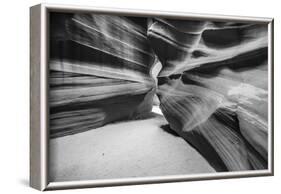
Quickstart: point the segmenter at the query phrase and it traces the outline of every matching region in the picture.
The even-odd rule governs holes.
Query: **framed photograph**
[[[30,118],[30,187],[44,190],[154,183],[273,175],[273,18],[230,16],[121,9],[63,5],[41,4],[30,8],[30,84]]]

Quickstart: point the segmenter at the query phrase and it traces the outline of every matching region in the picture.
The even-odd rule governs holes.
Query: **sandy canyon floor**
[[[153,107],[153,115],[146,119],[109,124],[100,128],[73,135],[56,138],[50,140],[50,181],[57,181],[89,180],[98,179],[109,179],[139,177],[147,177],[204,173],[214,172],[214,170],[202,156],[190,145],[180,137],[168,131],[167,122],[157,107]]]

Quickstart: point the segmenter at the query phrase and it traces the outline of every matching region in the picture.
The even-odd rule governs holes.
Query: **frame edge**
[[[45,71],[43,62],[44,56],[44,48],[42,48],[44,39],[44,29],[42,29],[42,25],[44,25],[43,19],[44,11],[44,6],[41,4],[39,4],[34,6],[30,7],[30,145],[29,149],[30,153],[30,166],[29,185],[33,188],[41,191],[45,190],[47,185],[46,180],[46,152],[45,148],[46,146],[45,135],[45,131],[44,127],[45,123],[44,119],[45,115],[41,113],[43,113],[46,102],[44,97],[42,98],[44,94],[43,90],[45,89],[44,85],[45,83],[43,80],[45,73],[42,73]]]
[[[183,13],[173,14],[173,12],[146,10],[114,9],[112,8],[103,8],[83,6],[77,6],[78,8],[74,9],[73,6],[54,4],[41,4],[30,7],[30,186],[41,191],[49,190],[86,188],[112,186],[148,184],[189,181],[208,180],[212,180],[232,178],[257,177],[260,176],[274,176],[274,151],[273,147],[274,141],[274,127],[273,123],[274,117],[274,87],[273,83],[274,77],[274,60],[273,56],[274,48],[273,40],[274,32],[274,18],[258,18],[234,16],[230,16],[205,14]],[[271,157],[272,158],[270,170],[264,173],[237,175],[217,175],[214,177],[202,177],[161,179],[154,178],[151,180],[136,180],[130,181],[122,180],[114,182],[109,180],[105,183],[100,183],[93,181],[75,181],[71,183],[49,183],[47,174],[48,170],[47,162],[48,144],[47,120],[48,116],[46,106],[47,108],[47,100],[46,102],[47,93],[46,89],[47,85],[47,45],[46,40],[48,35],[46,25],[47,21],[46,14],[50,11],[68,11],[73,9],[74,12],[78,10],[87,11],[91,10],[101,13],[113,13],[118,14],[125,13],[129,15],[136,11],[136,15],[141,15],[157,13],[158,15],[179,18],[183,17],[184,18],[188,17],[198,19],[212,18],[218,20],[225,20],[226,17],[228,20],[251,21],[261,23],[266,23],[270,25],[271,33],[269,34],[271,38],[270,53],[272,60],[270,65],[272,66],[271,72],[272,102],[271,106],[272,110],[271,126],[272,136],[271,148],[272,152]]]

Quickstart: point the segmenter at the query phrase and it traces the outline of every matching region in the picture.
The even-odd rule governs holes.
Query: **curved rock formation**
[[[49,99],[50,109],[50,128],[51,137],[55,137],[79,132],[99,127],[107,123],[125,119],[132,119],[140,117],[150,112],[152,108],[152,103],[155,90],[155,79],[152,77],[151,70],[155,57],[146,38],[146,19],[130,18],[114,16],[87,14],[74,14],[52,13],[51,18],[50,72],[50,95]]]
[[[49,98],[50,110],[50,131],[51,137],[63,136],[103,126],[103,125],[121,120],[127,120],[145,117],[151,110],[153,105],[159,105],[171,128],[199,151],[217,171],[230,171],[260,169],[266,169],[268,158],[268,87],[268,72],[267,68],[268,48],[267,26],[262,24],[185,20],[177,20],[158,18],[140,18],[78,13],[74,14],[52,13],[50,21],[51,28],[50,55],[50,94]]]
[[[148,36],[157,55],[163,66],[159,76],[159,85],[157,93],[159,97],[161,109],[172,129],[190,143],[209,160],[212,165],[219,171],[226,171],[260,169],[267,169],[267,109],[268,105],[267,90],[267,26],[258,24],[243,24],[233,23],[171,20],[155,19],[148,30]]]
[[[259,24],[242,24],[202,21],[196,21],[155,19],[148,30],[148,37],[152,45],[154,50],[164,67],[160,73],[159,77],[163,77],[184,72],[206,64],[215,63],[226,63],[229,59],[232,61],[251,56],[260,50],[267,47],[267,26]]]

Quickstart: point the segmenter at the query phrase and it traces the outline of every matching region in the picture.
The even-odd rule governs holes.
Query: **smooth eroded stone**
[[[191,144],[219,171],[230,171],[260,169],[266,169],[268,158],[268,127],[267,123],[268,111],[268,100],[267,37],[267,26],[259,24],[226,23],[222,22],[179,21],[155,19],[149,27],[148,35],[153,48],[163,67],[159,73],[157,94],[160,101],[160,107],[171,128]]]
[[[263,169],[267,167],[266,159],[259,152],[258,147],[250,141],[246,141],[248,138],[256,140],[258,146],[268,139],[258,140],[264,136],[255,135],[260,137],[251,136],[246,138],[245,134],[240,127],[245,127],[244,123],[240,123],[239,117],[242,114],[238,111],[240,106],[238,102],[233,101],[226,96],[212,88],[208,88],[201,82],[196,83],[196,79],[193,83],[186,84],[186,79],[184,82],[182,78],[166,81],[166,84],[160,85],[158,93],[160,101],[160,107],[171,128],[177,132],[182,137],[194,146],[213,166],[218,171],[235,171],[240,170]],[[257,133],[251,128],[247,127],[242,129],[249,133]],[[219,88],[225,82],[219,82],[216,86]],[[258,127],[256,130],[260,130]]]
[[[204,21],[171,20],[159,19],[155,19],[149,27],[148,30],[148,37],[156,54],[161,62],[163,66],[159,76],[163,77],[184,72],[188,70],[208,64],[212,64],[223,63],[227,60],[235,60],[239,61],[241,57],[249,57],[257,52],[262,48],[266,49],[268,40],[267,35],[267,25],[259,24],[246,24]]]
[[[147,26],[146,19],[103,15],[88,14],[80,13],[74,14],[52,13],[50,17],[50,72],[50,92],[49,96],[50,112],[50,131],[51,137],[57,137],[76,133],[100,127],[108,123],[123,120],[129,120],[143,117],[151,111],[155,93],[156,81],[154,73],[152,71],[155,61],[155,56],[150,46],[146,36]]]

